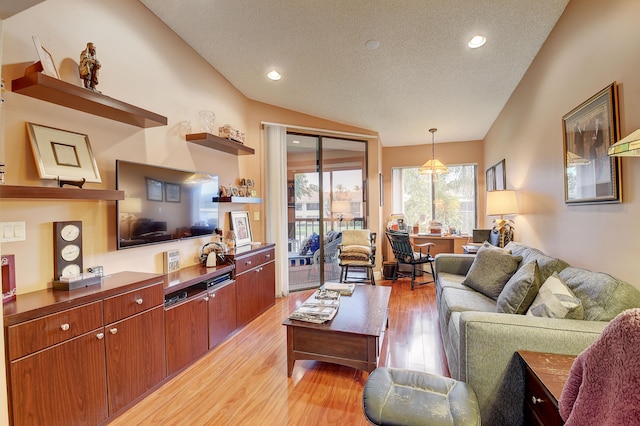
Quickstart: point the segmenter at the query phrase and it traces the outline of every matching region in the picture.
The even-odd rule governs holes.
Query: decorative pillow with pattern
[[[555,271],[543,284],[533,302],[527,311],[527,315],[532,316],[552,318],[581,319],[580,320],[584,319],[584,309],[581,302],[558,276]]]

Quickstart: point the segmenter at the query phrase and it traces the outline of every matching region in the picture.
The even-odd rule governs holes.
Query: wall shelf
[[[192,134],[187,134],[185,139],[189,142],[220,151],[236,155],[251,155],[255,154],[255,150],[242,144],[228,140],[229,139],[222,138],[209,133],[196,133]]]
[[[213,197],[213,202],[228,203],[256,204],[262,203],[262,198],[254,197],[226,196],[228,197]]]
[[[124,191],[114,190],[91,189],[69,188],[45,187],[8,185],[0,185],[0,199],[47,199],[90,200],[105,200],[109,201],[124,200]]]
[[[45,75],[39,72],[33,72],[12,81],[12,91],[27,96],[88,113],[143,128],[147,128],[167,125],[167,118],[157,114],[117,100],[97,92],[54,78]]]

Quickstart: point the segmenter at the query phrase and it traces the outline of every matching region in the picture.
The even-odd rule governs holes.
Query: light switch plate
[[[10,242],[25,241],[26,237],[25,222],[0,222],[0,242],[3,243]]]

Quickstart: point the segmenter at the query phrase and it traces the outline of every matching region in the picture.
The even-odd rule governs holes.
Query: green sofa
[[[476,391],[483,425],[523,425],[524,387],[524,368],[515,351],[520,350],[569,354],[578,354],[596,339],[610,320],[624,310],[640,306],[640,291],[629,284],[606,274],[573,267],[561,260],[547,255],[536,249],[511,241],[506,247],[518,259],[517,268],[522,268],[535,260],[538,266],[540,285],[555,272],[558,276],[581,302],[584,309],[584,319],[561,319],[497,312],[498,301],[462,284],[474,261],[474,255],[448,254],[438,254],[435,259],[436,289],[440,328],[451,377],[469,384]]]

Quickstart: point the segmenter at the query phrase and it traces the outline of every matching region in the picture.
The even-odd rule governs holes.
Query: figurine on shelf
[[[96,56],[96,50],[95,46],[92,42],[88,42],[85,50],[80,55],[79,71],[80,77],[84,83],[84,87],[94,91],[99,92],[96,88],[98,81],[99,70],[101,66]]]

